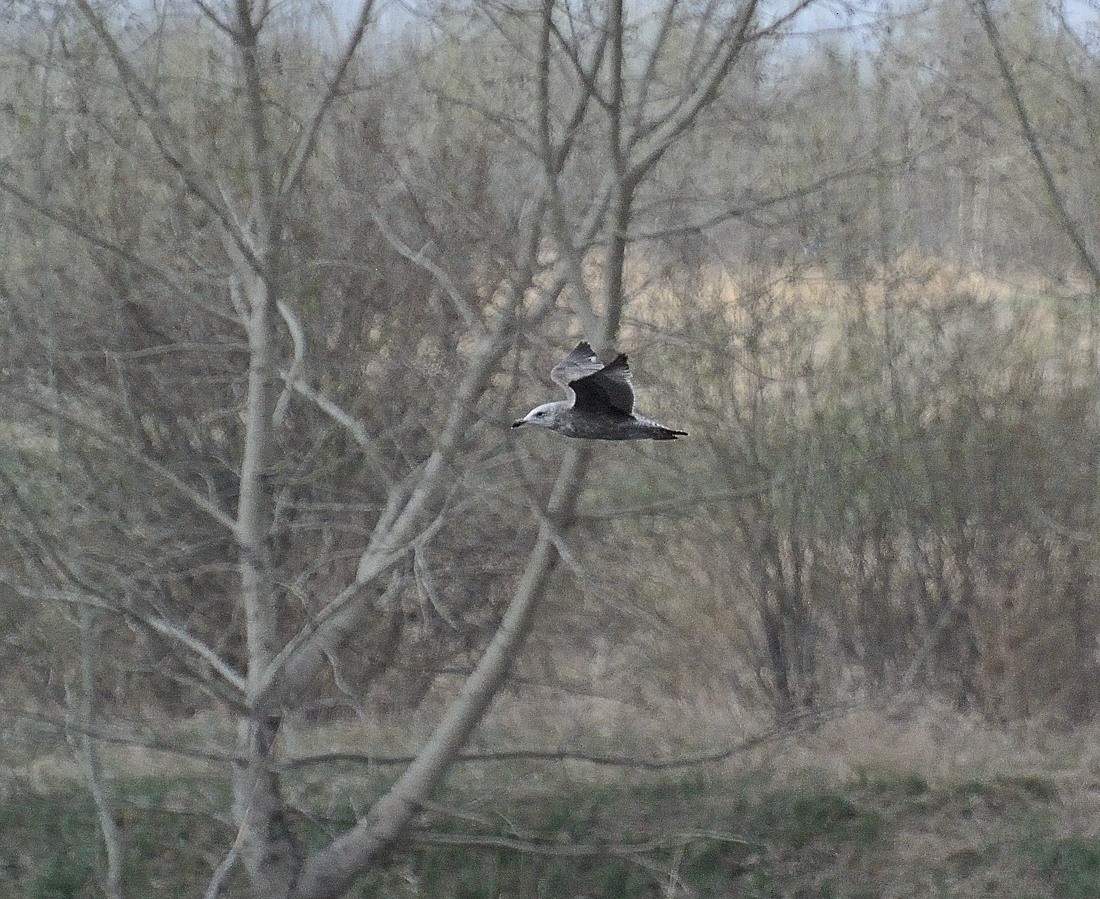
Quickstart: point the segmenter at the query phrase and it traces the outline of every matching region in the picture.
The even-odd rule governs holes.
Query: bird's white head
[[[558,412],[570,404],[559,402],[550,402],[538,406],[533,409],[524,417],[513,422],[511,427],[516,428],[526,424],[532,424],[542,426],[553,430],[558,420]]]

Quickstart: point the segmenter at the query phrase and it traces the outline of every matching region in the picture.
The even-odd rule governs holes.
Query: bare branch
[[[459,631],[460,627],[439,597],[435,585],[431,572],[431,568],[425,557],[424,541],[417,541],[413,555],[413,568],[418,590],[440,617],[454,631]]]
[[[97,650],[91,610],[86,606],[81,606],[78,617],[80,636],[80,665],[82,686],[80,703],[81,749],[80,753],[86,779],[96,810],[107,859],[107,868],[104,889],[108,899],[122,899],[122,883],[124,851],[120,829],[115,819],[111,798],[103,779],[99,747],[89,733],[94,727],[98,699],[95,672]]]
[[[235,322],[234,318],[225,311],[201,302],[193,290],[183,284],[171,273],[151,263],[141,255],[105,238],[91,229],[87,224],[78,221],[34,197],[8,180],[0,178],[0,189],[7,193],[23,205],[89,244],[110,253],[155,278],[182,298],[220,319]]]
[[[721,84],[746,45],[746,38],[758,4],[758,0],[745,0],[743,7],[715,48],[710,61],[696,81],[691,92],[678,99],[670,111],[641,128],[633,130],[627,141],[630,161],[626,176],[637,183],[654,166],[676,140],[695,120],[701,110],[713,101]]]
[[[214,650],[185,630],[160,619],[143,615],[135,610],[124,607],[105,591],[85,578],[56,550],[54,542],[30,505],[23,497],[18,485],[0,468],[0,480],[7,488],[9,495],[34,532],[41,551],[74,586],[98,600],[93,600],[86,596],[71,597],[63,593],[58,598],[82,607],[92,605],[114,613],[122,613],[156,633],[170,638],[191,651],[200,659],[205,662],[231,686],[243,695],[245,683]]]
[[[210,647],[185,629],[163,619],[147,615],[118,602],[97,587],[75,573],[55,554],[51,554],[51,559],[74,584],[87,591],[89,595],[71,595],[61,590],[51,595],[52,599],[81,608],[89,607],[120,615],[154,633],[169,639],[186,649],[200,661],[205,663],[231,687],[237,692],[237,698],[228,701],[239,706],[240,698],[245,695],[246,681]],[[226,700],[225,696],[218,692],[219,698]]]
[[[655,74],[667,42],[676,21],[676,13],[680,6],[678,0],[670,0],[665,5],[657,33],[649,44],[645,65],[639,80],[638,96],[635,108],[635,115],[632,122],[632,128],[637,131],[640,127],[652,86],[655,82]]]
[[[160,635],[167,637],[189,650],[200,659],[208,664],[218,675],[243,696],[247,687],[246,679],[237,674],[228,663],[221,659],[217,652],[196,638],[185,629],[164,620],[139,615],[128,609],[127,614],[135,618]]]
[[[1074,219],[1067,206],[1063,192],[1059,187],[1023,100],[1022,94],[1005,52],[998,28],[989,8],[987,0],[973,0],[977,13],[990,44],[996,63],[1032,158],[1038,170],[1049,201],[1063,230],[1073,245],[1081,262],[1089,272],[1095,290],[1100,289],[1100,262],[1090,250],[1082,229]]]
[[[467,303],[461,292],[447,273],[426,255],[423,248],[417,251],[408,246],[392,228],[382,214],[377,209],[371,208],[369,214],[383,235],[400,255],[427,271],[441,287],[469,330],[475,334],[482,335],[486,333],[485,327]]]
[[[913,156],[902,159],[854,166],[827,173],[784,192],[762,197],[746,203],[733,204],[702,219],[681,225],[632,233],[632,239],[639,241],[662,239],[682,234],[702,232],[734,219],[751,217],[761,212],[804,197],[813,196],[831,184],[867,176],[878,175],[901,168],[911,163]]]
[[[296,689],[309,682],[327,659],[328,646],[339,641],[346,629],[353,626],[363,614],[359,609],[352,611],[351,605],[363,596],[365,585],[383,573],[403,556],[404,551],[379,562],[377,570],[372,570],[370,578],[365,582],[354,581],[345,588],[316,615],[312,616],[290,640],[286,641],[255,686],[251,699],[256,708],[271,708],[281,706],[284,696],[293,695]],[[399,585],[399,579],[394,576],[378,604],[369,603],[367,611],[375,611],[378,605],[383,605]]]
[[[225,882],[237,861],[239,850],[239,842],[235,841],[214,872],[202,899],[218,899],[222,894],[225,887]]]
[[[505,849],[526,854],[569,858],[588,857],[626,856],[653,852],[684,841],[703,838],[720,839],[725,842],[750,843],[745,838],[731,835],[719,835],[713,831],[687,831],[660,836],[636,843],[567,843],[534,840],[508,836],[446,833],[412,833],[403,841],[421,845],[449,846],[493,850]]]
[[[281,427],[284,423],[290,397],[296,383],[304,361],[305,349],[305,336],[304,331],[297,317],[283,300],[277,300],[276,306],[291,336],[294,358],[289,370],[285,374],[279,372],[286,384],[275,405],[273,419],[276,427]]]
[[[593,84],[600,67],[608,40],[607,31],[603,31],[588,74],[582,76],[583,90],[574,105],[573,112],[560,145],[555,146],[551,122],[552,103],[550,90],[551,32],[553,21],[553,0],[544,0],[539,36],[537,70],[538,143],[553,225],[559,249],[567,263],[573,288],[575,307],[586,334],[595,335],[599,326],[590,294],[585,280],[582,249],[575,244],[567,221],[559,183],[559,178],[587,111],[590,99],[595,95]]]
[[[361,0],[360,10],[333,75],[309,122],[298,137],[289,165],[280,185],[279,194],[285,200],[296,188],[300,181],[305,165],[313,151],[321,127],[328,112],[338,93],[350,64],[363,38],[375,0]]]
[[[319,895],[323,889],[342,891],[369,862],[399,837],[415,811],[417,801],[427,798],[440,782],[495,695],[531,625],[535,611],[549,581],[558,557],[551,533],[543,526],[522,578],[494,636],[473,671],[437,725],[427,743],[389,791],[375,805],[370,814],[327,847],[311,855],[303,865],[299,882],[303,895]],[[548,516],[565,524],[571,516],[589,459],[588,449],[573,449],[567,453],[548,507]]]
[[[601,95],[597,79],[609,35],[608,29],[601,29],[591,65],[586,66],[580,57],[579,52],[561,31],[553,17],[554,0],[544,0],[544,26],[549,34],[555,36],[583,87],[582,95],[586,106],[589,99],[595,100],[598,104],[606,109],[611,107],[611,101]]]
[[[321,411],[347,430],[355,441],[364,451],[364,459],[374,473],[388,489],[393,490],[395,486],[394,480],[381,463],[382,453],[376,442],[361,422],[337,404],[309,386],[301,380],[292,379],[290,372],[280,371],[280,375],[293,390],[312,403]]]
[[[10,397],[13,401],[36,410],[78,428],[91,439],[104,446],[119,451],[156,475],[201,510],[231,532],[236,533],[236,521],[217,505],[192,487],[164,465],[150,458],[124,441],[78,417],[19,391],[0,386],[0,392]]]
[[[190,747],[182,744],[177,737],[159,739],[130,734],[122,734],[97,728],[85,728],[76,724],[76,732],[85,733],[97,741],[114,745],[133,746],[182,757],[226,763],[241,761],[236,755],[217,748],[207,747]],[[73,723],[58,717],[30,711],[20,708],[0,706],[0,712],[9,720],[27,720],[55,728],[62,727],[74,728]]]
[[[237,37],[236,33],[228,23],[221,19],[206,0],[192,0],[202,13],[213,25],[236,42]]]
[[[266,94],[263,82],[259,57],[259,37],[264,24],[262,11],[259,21],[253,22],[253,10],[251,0],[235,0],[236,21],[234,30],[237,60],[243,74],[244,86],[245,118],[250,139],[251,162],[247,172],[250,183],[249,198],[251,202],[250,216],[257,246],[249,245],[256,257],[255,273],[262,278],[270,275],[268,267],[274,260],[281,229],[282,211],[277,184],[273,181],[276,171],[275,156],[268,130]],[[271,283],[265,283],[269,291],[274,287]]]
[[[517,761],[562,762],[581,762],[603,767],[643,770],[655,772],[717,764],[722,763],[737,755],[764,745],[789,739],[799,733],[819,727],[824,723],[868,706],[872,700],[861,700],[839,705],[830,709],[804,710],[787,717],[780,723],[730,744],[665,758],[649,758],[566,749],[552,750],[530,749],[496,750],[458,753],[455,762],[466,764],[497,763]],[[415,762],[416,756],[334,752],[288,759],[279,763],[280,769],[291,770],[329,764],[356,764],[371,767],[405,766]]]
[[[134,69],[102,19],[92,8],[89,0],[76,0],[77,5],[109,54],[131,103],[145,124],[166,161],[176,168],[192,191],[202,200],[220,222],[225,233],[252,267],[259,271],[259,263],[254,255],[245,231],[226,194],[207,173],[207,168],[196,161],[189,151],[186,140],[161,106],[157,98]]]

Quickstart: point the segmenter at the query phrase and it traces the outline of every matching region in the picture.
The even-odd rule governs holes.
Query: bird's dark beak
[[[526,423],[526,419],[518,419],[511,424],[511,428],[518,428]]]

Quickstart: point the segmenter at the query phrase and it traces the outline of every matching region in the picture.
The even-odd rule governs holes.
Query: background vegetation
[[[0,503],[0,736],[11,896],[191,894],[435,896],[560,895],[1100,895],[1096,811],[1076,791],[1095,785],[1092,724],[1100,702],[1096,533],[1100,508],[1097,218],[1100,163],[1096,10],[1037,0],[901,3],[873,11],[833,4],[505,4],[477,1],[419,9],[265,4],[8,4],[0,57]],[[547,369],[580,338],[630,352],[642,411],[692,435],[672,445],[572,447],[551,435],[509,432],[507,422],[551,394]],[[989,767],[955,749],[875,761],[875,739],[946,745],[980,735]],[[936,833],[944,852],[918,874],[920,834]]]

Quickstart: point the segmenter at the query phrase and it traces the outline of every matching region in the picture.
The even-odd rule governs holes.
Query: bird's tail
[[[655,440],[674,440],[681,436],[687,436],[687,432],[671,429],[657,425],[653,430],[651,437]]]

